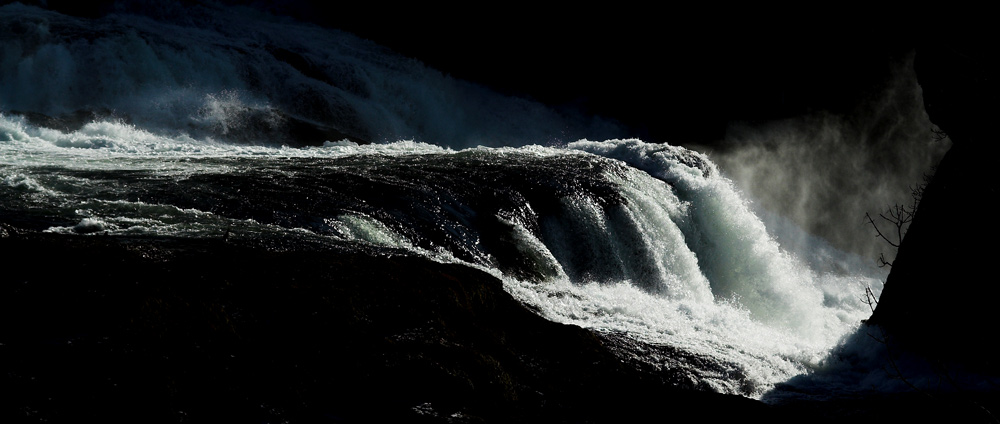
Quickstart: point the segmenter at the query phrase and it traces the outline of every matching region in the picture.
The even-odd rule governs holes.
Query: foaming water
[[[467,264],[502,278],[509,293],[550,319],[680,349],[718,364],[712,367],[659,358],[639,358],[688,373],[690,379],[722,392],[758,397],[779,383],[816,369],[840,339],[856,329],[869,312],[862,300],[865,287],[881,288],[877,276],[865,270],[818,269],[798,257],[815,253],[783,250],[741,195],[705,155],[674,146],[647,144],[638,140],[578,141],[563,147],[478,148],[457,150],[411,141],[361,146],[345,140],[307,148],[270,147],[157,135],[123,122],[94,121],[73,132],[37,127],[19,116],[0,115],[0,189],[12,211],[46,210],[46,215],[38,218],[44,231],[65,234],[269,239],[381,251],[409,252],[432,260]]]
[[[813,269],[794,252],[782,250],[742,196],[705,155],[674,146],[646,144],[638,140],[578,141],[564,147],[480,148],[456,150],[410,141],[360,146],[348,141],[326,143],[326,147],[295,148],[242,145],[157,135],[121,122],[93,122],[72,133],[37,127],[16,116],[0,115],[0,190],[9,201],[7,209],[46,210],[44,231],[70,234],[269,239],[408,252],[437,261],[465,263],[501,277],[509,293],[550,319],[610,333],[623,333],[647,343],[674,347],[710,360],[730,372],[678,361],[656,364],[685,372],[694,380],[722,392],[758,397],[775,385],[816,368],[841,338],[855,329],[868,312],[862,299],[866,285],[879,289],[878,278],[863,270],[847,273]]]
[[[813,271],[790,252],[784,251],[768,232],[762,221],[752,212],[747,202],[735,189],[730,181],[722,176],[706,156],[672,146],[652,145],[635,140],[612,142],[572,142],[569,147],[593,152],[622,160],[669,184],[676,191],[676,203],[687,208],[687,213],[674,220],[688,247],[698,259],[700,268],[710,282],[713,293],[717,298],[730,299],[748,308],[756,318],[778,326],[808,332],[824,323],[811,321],[818,318],[809,310],[828,301],[821,288],[814,283],[818,276]],[[637,191],[636,195],[649,195],[644,191]]]
[[[746,375],[746,381],[733,381],[730,375],[717,380],[709,373],[696,373],[720,391],[758,396],[775,384],[816,368],[830,350],[870,312],[860,299],[869,284],[877,291],[881,285],[874,274],[847,274],[815,271],[793,253],[781,249],[728,180],[720,176],[706,156],[671,146],[649,145],[636,140],[570,143],[569,147],[623,160],[635,167],[647,170],[648,174],[632,169],[624,175],[610,177],[621,187],[627,201],[627,211],[594,212],[594,207],[576,207],[598,224],[585,227],[595,231],[587,238],[613,244],[621,242],[624,226],[643,236],[612,250],[619,254],[649,256],[649,267],[623,280],[563,279],[547,285],[511,284],[512,292],[527,303],[538,305],[552,319],[607,331],[623,331],[651,342],[677,346],[730,363]],[[604,251],[597,266],[611,266]],[[567,244],[548,242],[549,249],[564,249]]]
[[[448,148],[410,140],[386,144],[359,145],[348,140],[328,141],[315,147],[291,148],[284,146],[246,145],[221,142],[210,138],[196,139],[184,134],[169,136],[156,134],[122,121],[95,120],[74,131],[65,131],[36,126],[27,122],[23,116],[0,113],[0,140],[5,141],[0,148],[11,153],[5,156],[7,164],[13,164],[17,161],[45,160],[50,157],[59,158],[69,156],[85,159],[117,158],[126,160],[147,158],[159,161],[173,159],[223,157],[324,157],[339,156],[361,152],[393,154],[398,153],[423,153],[448,151]],[[16,152],[45,154],[39,157],[28,154],[16,154]]]

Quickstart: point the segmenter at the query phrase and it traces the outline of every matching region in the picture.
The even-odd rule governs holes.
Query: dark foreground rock
[[[901,244],[878,305],[869,322],[884,327],[892,347],[914,351],[936,360],[994,375],[1000,375],[1000,363],[994,347],[998,319],[996,304],[1000,291],[995,275],[996,240],[1000,237],[1000,228],[983,219],[997,195],[996,160],[999,150],[994,122],[1000,111],[1000,88],[995,79],[997,69],[995,49],[984,41],[956,40],[950,43],[929,44],[918,50],[915,65],[929,118],[951,138],[953,145],[926,186],[910,227]]]
[[[663,376],[631,368],[616,358],[592,331],[543,320],[510,297],[497,279],[473,269],[408,257],[383,257],[333,251],[271,251],[213,241],[37,234],[4,225],[0,240],[6,266],[0,286],[0,384],[8,394],[0,408],[4,420],[39,422],[342,422],[400,420],[407,422],[603,422],[688,412],[717,419],[774,418],[773,409],[746,398],[677,389]]]

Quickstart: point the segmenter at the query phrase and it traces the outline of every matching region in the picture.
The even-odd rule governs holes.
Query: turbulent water
[[[680,148],[625,140],[575,142],[563,147],[475,148],[456,151],[414,142],[364,146],[332,146],[299,149],[237,146],[161,138],[122,124],[98,123],[69,134],[26,125],[21,118],[4,116],[0,196],[4,198],[3,217],[31,229],[84,236],[137,235],[254,239],[280,246],[337,245],[379,254],[415,253],[438,261],[466,263],[503,278],[509,292],[550,319],[605,331],[621,331],[644,341],[678,347],[736,368],[748,381],[732,381],[694,368],[691,374],[721,391],[754,395],[817,364],[841,336],[855,328],[868,311],[859,299],[866,285],[878,285],[878,279],[816,272],[777,245],[746,203],[705,156]],[[63,138],[95,143],[97,147],[63,147]]]
[[[816,370],[841,339],[852,333],[871,312],[863,300],[867,286],[879,292],[881,276],[864,261],[815,239],[804,252],[784,250],[777,237],[812,238],[792,224],[765,226],[746,196],[703,154],[675,146],[614,138],[614,123],[556,112],[534,102],[489,93],[485,88],[454,79],[350,35],[240,9],[223,11],[202,5],[182,12],[166,8],[152,17],[120,13],[93,20],[11,3],[0,8],[0,219],[23,228],[88,237],[131,235],[248,240],[271,249],[344,248],[376,255],[412,255],[479,268],[502,279],[509,294],[550,320],[577,325],[654,346],[670,346],[690,354],[677,358],[660,357],[622,344],[619,353],[656,366],[682,370],[697,387],[755,397],[796,376]]]

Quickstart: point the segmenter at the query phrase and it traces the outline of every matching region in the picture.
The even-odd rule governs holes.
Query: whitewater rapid
[[[779,383],[819,368],[829,352],[871,312],[863,301],[866,286],[880,290],[880,275],[857,265],[864,262],[841,253],[853,274],[814,269],[800,257],[811,253],[785,251],[752,210],[750,203],[705,155],[678,147],[631,140],[579,141],[559,146],[454,149],[411,141],[366,145],[346,141],[305,148],[244,145],[158,135],[122,122],[94,121],[73,132],[36,127],[18,115],[0,115],[0,194],[5,200],[4,216],[18,216],[41,231],[86,236],[131,236],[266,239],[290,248],[332,245],[379,254],[408,254],[480,268],[502,279],[509,293],[548,319],[680,349],[712,361],[730,372],[662,358],[641,358],[658,366],[685,370],[690,379],[720,392],[759,397]]]

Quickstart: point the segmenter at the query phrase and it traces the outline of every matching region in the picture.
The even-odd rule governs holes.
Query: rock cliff
[[[995,69],[989,61],[996,54],[984,45],[968,42],[950,44],[938,43],[925,45],[918,49],[915,65],[929,118],[951,138],[953,146],[943,159],[925,188],[910,227],[901,244],[878,305],[869,321],[886,329],[891,342],[942,360],[961,362],[988,371],[1000,370],[990,345],[998,322],[995,306],[1000,290],[993,267],[999,230],[990,220],[992,203],[997,197],[996,159],[998,150],[993,125],[998,114],[998,94]]]

